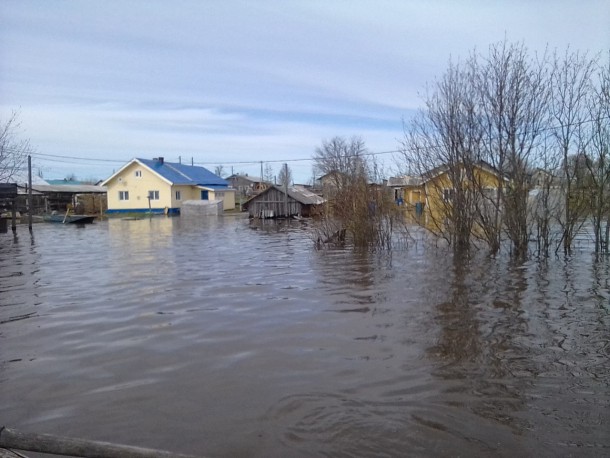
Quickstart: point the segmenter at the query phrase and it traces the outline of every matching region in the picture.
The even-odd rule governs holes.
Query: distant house
[[[314,185],[316,190],[318,190],[325,198],[330,199],[336,196],[337,192],[343,187],[348,180],[346,175],[338,171],[332,171],[323,175],[316,179]]]
[[[226,178],[232,188],[236,189],[240,196],[245,197],[250,197],[259,193],[269,188],[272,184],[272,183],[265,181],[260,177],[238,174],[234,174]]]
[[[301,186],[297,186],[289,187],[287,194],[283,188],[278,186],[272,186],[254,197],[253,197],[244,204],[251,218],[272,218],[298,216],[307,217],[312,216],[318,206],[326,201],[316,194]]]
[[[189,200],[222,200],[224,210],[235,209],[235,190],[230,187],[228,182],[203,167],[176,163],[165,162],[163,157],[159,157],[151,160],[138,158],[133,159],[102,183],[108,189],[108,213],[118,213],[145,212],[178,214],[183,203]]]
[[[416,206],[419,204],[423,204],[425,198],[422,185],[423,181],[421,177],[405,175],[402,176],[392,177],[388,180],[387,186],[391,188],[393,192],[393,197],[396,203],[400,205],[412,206]]]
[[[541,168],[537,168],[528,175],[528,182],[530,189],[542,188],[549,187],[556,187],[560,185],[561,181],[558,176],[550,171]]]

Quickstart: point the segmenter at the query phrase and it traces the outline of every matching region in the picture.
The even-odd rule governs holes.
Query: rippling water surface
[[[224,217],[196,224],[180,218],[102,222],[83,228],[48,225],[34,225],[33,237],[20,226],[17,235],[0,234],[0,423],[26,431],[67,435],[218,457],[569,456],[610,456],[610,265],[607,259],[597,261],[585,250],[570,258],[514,265],[507,260],[476,259],[468,263],[452,261],[445,251],[418,245],[386,254],[356,253],[345,249],[314,251],[306,224],[255,226],[242,218]]]

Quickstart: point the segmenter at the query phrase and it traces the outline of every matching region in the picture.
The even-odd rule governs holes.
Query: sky
[[[134,157],[151,158],[161,156],[171,162],[193,163],[213,170],[221,164],[226,175],[232,172],[260,175],[261,161],[271,166],[275,175],[286,161],[296,182],[305,183],[312,179],[312,157],[316,148],[334,136],[361,137],[391,175],[394,155],[381,153],[397,150],[404,124],[422,104],[426,86],[442,75],[450,59],[465,58],[475,48],[483,51],[498,41],[523,42],[531,52],[568,48],[595,53],[610,50],[610,0],[408,1],[268,0],[145,0],[78,1],[74,0],[1,0],[0,7],[0,118],[3,122],[16,110],[21,123],[18,135],[31,141],[33,167],[49,180],[73,175],[81,179],[105,179]]]

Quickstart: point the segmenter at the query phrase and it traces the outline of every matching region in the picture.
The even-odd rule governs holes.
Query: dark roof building
[[[287,194],[284,188],[277,186],[271,186],[270,188],[253,197],[244,204],[245,209],[249,212],[249,216],[253,218],[270,218],[298,216],[306,217],[312,216],[316,207],[324,203],[325,199],[301,186],[293,186],[288,188]]]

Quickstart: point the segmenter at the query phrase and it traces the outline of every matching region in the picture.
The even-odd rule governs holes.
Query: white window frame
[[[136,170],[135,173],[135,177],[140,178],[142,177],[142,171],[140,170]]]
[[[176,190],[175,193],[175,199],[177,200],[181,200],[181,192],[180,190]]]
[[[129,200],[129,191],[118,191],[119,195],[119,201],[125,201]]]
[[[148,193],[148,197],[151,201],[154,200],[160,200],[159,195],[159,191],[157,190],[150,190]]]

